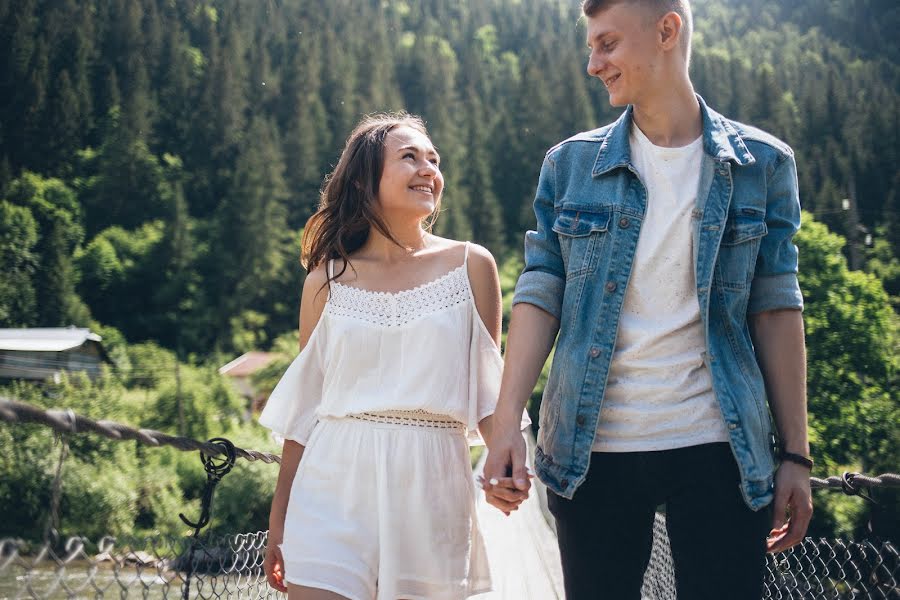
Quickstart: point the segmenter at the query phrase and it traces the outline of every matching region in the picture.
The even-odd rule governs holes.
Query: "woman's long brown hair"
[[[333,258],[342,258],[341,271],[327,278],[326,285],[343,274],[350,263],[349,255],[364,244],[372,227],[398,245],[402,246],[392,234],[377,209],[377,196],[384,163],[384,151],[387,134],[396,127],[406,126],[428,135],[422,118],[403,112],[399,113],[380,113],[367,116],[360,122],[349,136],[336,167],[324,180],[318,210],[307,221],[301,241],[301,262],[308,272]],[[425,229],[430,230],[438,214],[440,198]]]

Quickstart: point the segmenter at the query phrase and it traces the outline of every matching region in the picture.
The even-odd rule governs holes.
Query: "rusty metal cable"
[[[107,420],[94,420],[69,410],[45,409],[21,402],[0,397],[0,420],[12,423],[38,423],[49,427],[60,433],[74,434],[93,433],[115,440],[133,440],[139,443],[151,446],[170,446],[183,451],[202,451],[207,455],[218,456],[224,452],[220,445],[199,441],[186,437],[170,435],[156,430],[132,427],[121,423]],[[234,447],[236,456],[251,461],[261,461],[268,464],[280,462],[280,456],[271,453]]]

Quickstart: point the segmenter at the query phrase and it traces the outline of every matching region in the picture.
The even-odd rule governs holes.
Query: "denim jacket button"
[[[596,346],[591,348],[589,353],[591,357],[597,358],[600,354],[600,349]]]
[[[613,292],[617,289],[617,285],[615,281],[610,281],[606,283],[605,288],[607,292]]]
[[[737,423],[731,422],[729,422],[728,425],[728,429],[730,430],[734,430],[738,428],[738,427]]]
[[[619,221],[619,226],[624,229],[629,227],[630,223],[629,219],[625,217],[622,217]]]
[[[584,425],[586,420],[584,416],[582,415],[578,415],[576,419],[576,421],[577,425],[582,426]]]

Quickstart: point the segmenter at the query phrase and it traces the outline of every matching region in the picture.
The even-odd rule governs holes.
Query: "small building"
[[[218,369],[219,374],[229,377],[239,393],[249,401],[248,406],[252,409],[257,407],[265,399],[266,394],[255,388],[252,382],[252,375],[267,366],[281,356],[276,352],[250,351],[240,356]]]
[[[102,363],[113,364],[101,343],[102,337],[86,328],[0,328],[0,379],[20,379],[44,381],[50,379],[58,383],[62,372],[86,372],[88,376],[93,378],[100,375]]]

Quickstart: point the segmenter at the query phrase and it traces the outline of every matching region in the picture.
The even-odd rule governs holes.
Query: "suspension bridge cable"
[[[92,432],[114,440],[132,440],[150,446],[158,446],[167,445],[183,451],[202,451],[207,455],[218,456],[224,453],[220,445],[206,442],[202,442],[186,437],[171,435],[151,429],[136,428],[110,420],[102,420],[96,421],[68,410],[44,409],[29,404],[0,397],[0,420],[12,423],[38,423],[63,433],[75,433]],[[280,456],[266,452],[236,448],[234,453],[239,457],[251,461],[260,460],[267,464],[280,463]]]
[[[50,427],[59,432],[78,433],[89,431],[116,440],[133,440],[151,446],[169,445],[184,451],[192,451],[201,450],[209,455],[218,456],[224,451],[218,445],[199,441],[186,437],[169,435],[152,429],[137,429],[117,422],[106,420],[97,421],[77,414],[70,410],[44,409],[28,404],[0,397],[0,420],[11,422],[21,422],[38,423]],[[830,476],[825,478],[810,477],[810,484],[813,489],[832,489],[841,490],[850,495],[858,495],[860,488],[900,487],[900,474],[890,473],[874,476],[850,472],[846,472],[840,476]],[[235,448],[236,455],[251,461],[260,460],[266,463],[280,463],[280,456],[265,452]]]

